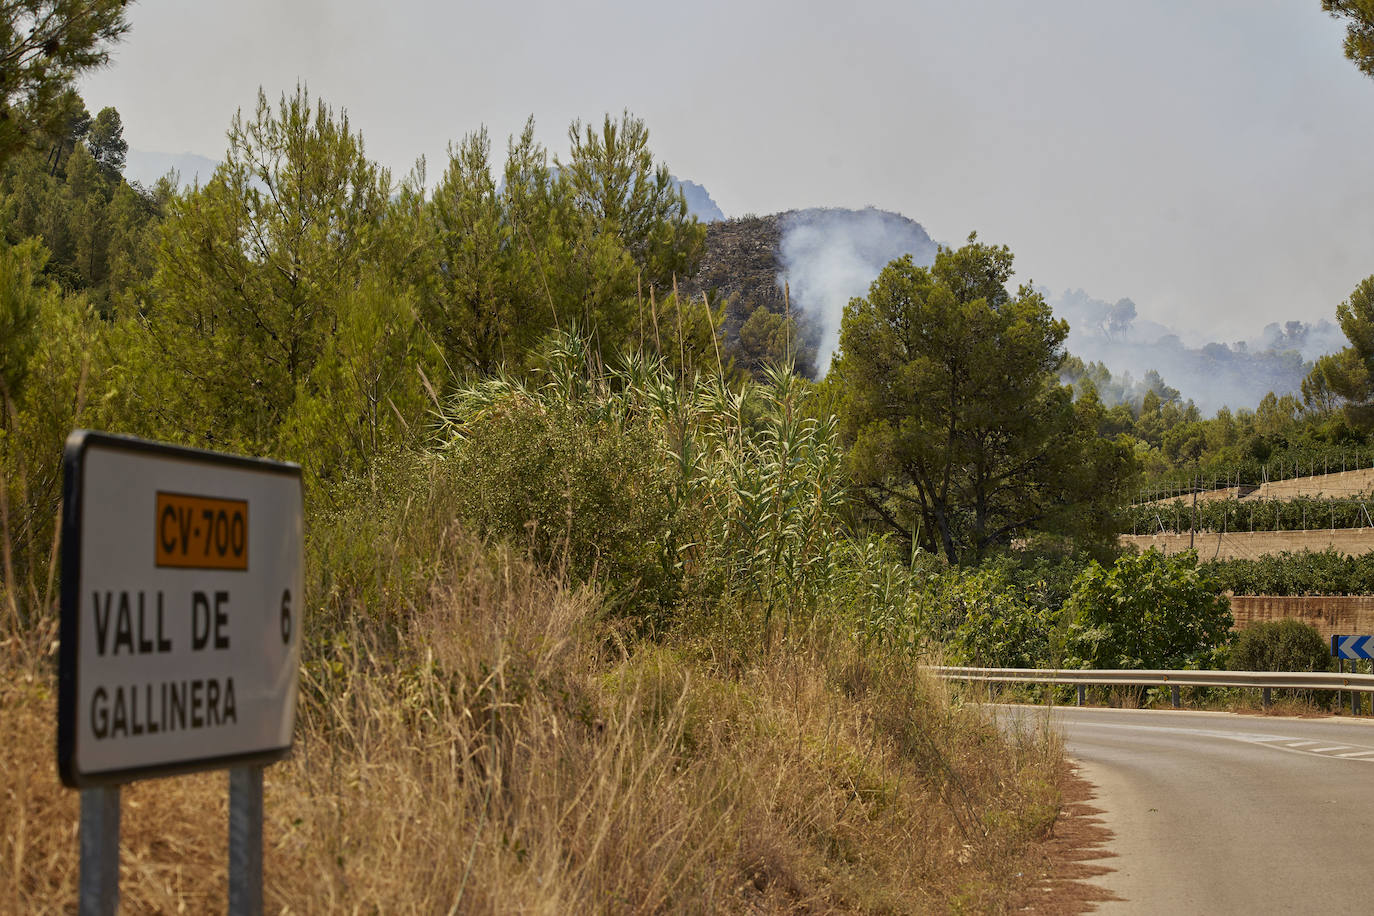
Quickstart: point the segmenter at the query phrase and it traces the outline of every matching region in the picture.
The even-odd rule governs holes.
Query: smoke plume
[[[869,208],[862,210],[836,209],[812,209],[787,212],[780,219],[781,234],[779,282],[789,286],[792,307],[805,313],[822,331],[817,365],[824,374],[838,343],[841,316],[851,298],[865,296],[884,265],[908,253],[919,266],[933,264],[937,246],[919,223],[895,213]]]
[[[1096,299],[1079,289],[1069,290],[1057,297],[1040,288],[1057,316],[1070,322],[1067,350],[1087,363],[1101,362],[1116,381],[1102,396],[1137,401],[1147,388],[1176,388],[1207,416],[1226,405],[1234,409],[1254,407],[1270,390],[1279,395],[1297,393],[1313,359],[1346,346],[1344,335],[1331,321],[1271,323],[1250,339],[1189,345],[1178,330],[1149,320],[1129,298],[1112,302]],[[931,265],[938,247],[920,224],[896,213],[869,208],[863,210],[813,209],[787,212],[780,217],[779,284],[789,285],[792,304],[822,330],[818,366],[824,372],[837,346],[842,311],[852,297],[864,296],[885,264],[908,253],[918,265]]]
[[[1056,315],[1070,323],[1067,350],[1085,362],[1101,362],[1120,384],[1102,393],[1105,403],[1121,397],[1135,402],[1149,385],[1133,382],[1153,371],[1208,416],[1224,406],[1234,409],[1253,408],[1270,390],[1278,395],[1297,394],[1314,358],[1343,348],[1347,342],[1339,327],[1324,319],[1312,324],[1296,321],[1268,325],[1252,338],[1229,342],[1210,342],[1195,346],[1186,344],[1177,330],[1140,317],[1133,301],[1124,298],[1113,303],[1093,298],[1081,290],[1068,290],[1056,298],[1041,289]]]

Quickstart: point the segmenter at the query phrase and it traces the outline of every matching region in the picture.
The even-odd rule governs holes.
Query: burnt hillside
[[[770,359],[776,359],[785,338],[782,333],[783,318],[790,313],[781,277],[782,223],[787,213],[716,221],[707,225],[705,250],[696,275],[683,291],[694,296],[708,294],[713,304],[725,303],[723,334],[726,349],[742,367],[754,372]],[[793,308],[791,315],[796,324],[795,357],[799,372],[814,378],[819,329]]]
[[[752,370],[778,356],[787,345],[783,316],[789,314],[797,326],[792,344],[799,371],[815,378],[819,356],[826,361],[838,339],[839,317],[851,297],[865,295],[869,284],[890,260],[911,253],[919,264],[932,264],[937,247],[920,224],[899,214],[875,209],[812,208],[710,223],[707,227],[706,249],[698,273],[688,290],[696,296],[708,291],[714,302],[726,305],[725,342],[738,363]],[[785,293],[784,281],[790,285],[790,297]]]

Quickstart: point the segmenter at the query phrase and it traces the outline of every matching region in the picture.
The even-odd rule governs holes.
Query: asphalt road
[[[1099,912],[1167,914],[1346,913],[1374,912],[1374,719],[1303,719],[1219,713],[1059,707],[1048,715],[1063,731],[1068,754],[1080,763],[1080,773],[1098,788],[1094,806],[1105,810],[1100,820],[1116,835],[1108,847],[1117,857],[1096,861],[1115,870],[1093,881],[1123,899],[1101,905]],[[1001,706],[999,716],[1044,716],[1047,711]]]

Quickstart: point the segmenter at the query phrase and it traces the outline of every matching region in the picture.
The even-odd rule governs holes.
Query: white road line
[[[1290,742],[1285,742],[1286,746],[1295,748],[1313,745],[1320,742],[1314,741],[1288,741]]]
[[[1374,755],[1374,750],[1365,750],[1363,751],[1359,751],[1335,755],[1336,756],[1344,758],[1350,758],[1365,757]]]
[[[1342,745],[1340,746],[1336,746],[1321,748],[1314,748],[1310,750],[1310,753],[1323,754],[1333,751],[1344,750],[1348,750],[1348,746]]]

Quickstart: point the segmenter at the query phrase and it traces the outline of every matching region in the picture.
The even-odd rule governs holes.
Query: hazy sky
[[[916,218],[939,241],[958,244],[970,230],[1013,249],[1021,280],[1136,301],[1142,316],[1226,340],[1250,337],[1267,321],[1328,318],[1360,279],[1374,272],[1374,85],[1341,54],[1342,27],[1321,12],[1319,0],[1136,0],[969,0],[960,4],[922,0],[623,2],[423,2],[141,0],[130,8],[131,31],[110,68],[85,78],[82,90],[91,111],[114,104],[124,117],[126,139],[137,149],[222,157],[229,120],[238,107],[252,108],[260,85],[274,99],[300,81],[333,106],[345,108],[372,156],[400,175],[424,154],[432,177],[441,170],[447,145],[485,123],[497,147],[533,113],[545,144],[563,153],[567,124],[627,108],[648,122],[655,152],[679,177],[703,183],[729,216],[811,206],[882,207]]]

